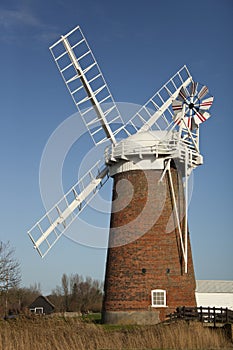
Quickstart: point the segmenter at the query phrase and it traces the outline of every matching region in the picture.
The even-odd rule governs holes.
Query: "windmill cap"
[[[133,143],[145,147],[149,147],[154,145],[163,141],[168,142],[166,141],[177,139],[177,132],[175,131],[172,132],[168,131],[161,130],[157,130],[155,131],[139,132],[129,137],[123,141],[126,145],[128,142],[132,144]]]

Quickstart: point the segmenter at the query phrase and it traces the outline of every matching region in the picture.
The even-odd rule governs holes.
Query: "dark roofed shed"
[[[47,297],[41,295],[35,299],[30,305],[29,308],[32,313],[39,314],[50,314],[54,312],[55,308],[55,306],[49,301]]]

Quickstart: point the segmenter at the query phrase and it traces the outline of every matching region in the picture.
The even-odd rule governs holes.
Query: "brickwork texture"
[[[189,236],[188,237],[188,273],[185,273],[179,232],[177,227],[168,175],[164,176],[163,181],[159,181],[163,170],[135,170],[127,172],[119,173],[114,176],[114,181],[112,201],[112,211],[109,238],[109,245],[107,257],[103,307],[103,322],[112,323],[108,315],[130,312],[154,312],[158,314],[158,320],[163,321],[168,314],[174,311],[179,306],[195,306],[195,278]],[[184,235],[185,209],[183,187],[182,182],[177,170],[174,166],[171,170],[177,204],[179,210],[183,237]],[[161,289],[166,291],[166,307],[152,307],[151,291],[155,289]],[[121,182],[121,192],[117,194],[117,186]]]

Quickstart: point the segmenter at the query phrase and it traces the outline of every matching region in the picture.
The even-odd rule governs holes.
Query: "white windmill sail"
[[[104,78],[92,52],[79,26],[78,26],[65,35],[50,47],[51,52],[65,83],[76,106],[95,144],[100,144],[109,138],[114,145],[116,142],[115,136],[123,126],[123,122],[118,109],[114,101]]]
[[[169,137],[175,128],[180,138],[163,140],[154,148],[150,146],[150,151],[155,155],[161,153],[157,149],[163,145],[162,149],[170,150],[166,157],[166,164],[161,178],[161,182],[166,172],[168,172],[171,188],[173,188],[172,177],[170,171],[170,162],[174,157],[172,145],[177,145],[179,161],[184,163],[186,184],[185,182],[186,199],[187,201],[187,180],[188,170],[200,165],[198,142],[198,125],[210,116],[206,111],[212,104],[214,98],[204,98],[208,92],[207,87],[198,88],[198,84],[194,82],[186,66],[184,66],[153,96],[149,100],[125,125],[110,92],[98,65],[81,30],[79,25],[51,46],[50,50],[67,87],[78,110],[95,144],[100,144],[107,140],[111,140],[110,161],[129,160],[124,156],[126,143],[117,141],[123,130],[126,137],[138,133],[152,130],[169,131]],[[99,160],[62,198],[59,202],[40,219],[28,232],[35,248],[42,257],[47,253],[59,238],[95,195],[108,178],[108,167],[102,165]],[[178,211],[176,211],[177,223],[179,229],[182,248],[187,271],[187,236],[188,232],[187,225],[187,211],[186,215],[186,224],[184,242],[179,221]],[[186,123],[185,107],[195,112],[193,118],[197,128],[193,131],[191,127],[193,123]],[[173,192],[173,202],[175,209],[177,200]],[[139,156],[148,151],[144,149],[139,151]],[[187,102],[188,92],[192,97],[191,101]],[[120,157],[115,156],[120,148]],[[138,151],[134,148],[133,153]]]
[[[167,130],[171,129],[174,125],[173,118],[174,112],[171,107],[173,100],[177,98],[178,95],[181,88],[189,85],[192,80],[192,77],[185,64],[176,74],[153,95],[147,102],[144,106],[140,108],[138,112],[132,117],[126,125],[125,128],[130,134],[142,131],[155,130]]]
[[[108,178],[108,167],[101,167],[101,162],[99,161],[66,193],[66,194],[27,232],[32,241],[35,249],[37,250],[41,257],[44,257],[64,232],[97,193],[100,187],[104,185]]]

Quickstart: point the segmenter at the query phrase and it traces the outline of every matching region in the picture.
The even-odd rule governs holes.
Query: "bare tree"
[[[62,289],[64,297],[64,305],[65,311],[69,311],[69,280],[68,276],[64,273],[62,276],[62,281],[61,279],[62,285]]]
[[[34,284],[29,286],[30,287],[16,288],[15,290],[15,294],[16,294],[18,298],[18,302],[20,306],[20,309],[26,309],[41,293],[41,288],[40,283],[36,283],[36,281]]]
[[[98,311],[101,309],[102,301],[102,285],[98,280],[94,280],[90,277],[86,277],[85,281],[80,282],[79,287],[79,296],[81,304],[80,307],[80,312],[85,313],[91,309],[96,311],[97,309]]]
[[[9,242],[5,243],[4,244],[1,240],[0,242],[0,292],[1,300],[2,302],[4,298],[4,302],[5,316],[7,316],[8,312],[8,301],[9,297],[8,293],[9,291],[18,287],[20,283],[21,279],[20,266],[18,262],[15,257],[15,252],[13,248],[11,247]]]
[[[72,274],[70,277],[70,309],[73,311],[79,311],[80,308],[79,307],[80,302],[79,299],[79,286],[81,279],[81,277],[77,274]]]
[[[20,266],[18,262],[15,257],[15,252],[13,248],[11,247],[9,242],[5,243],[4,244],[1,240],[0,245],[0,292],[6,291],[10,289],[10,288],[14,288],[18,286],[21,280]]]
[[[86,277],[85,279],[81,276],[77,274],[72,274],[68,276],[64,273],[61,280],[61,286],[57,286],[55,290],[52,291],[50,298],[56,306],[57,310],[64,311],[76,311],[84,313],[88,312],[90,310],[98,312],[101,310],[103,293],[103,286],[101,282],[90,277]]]

